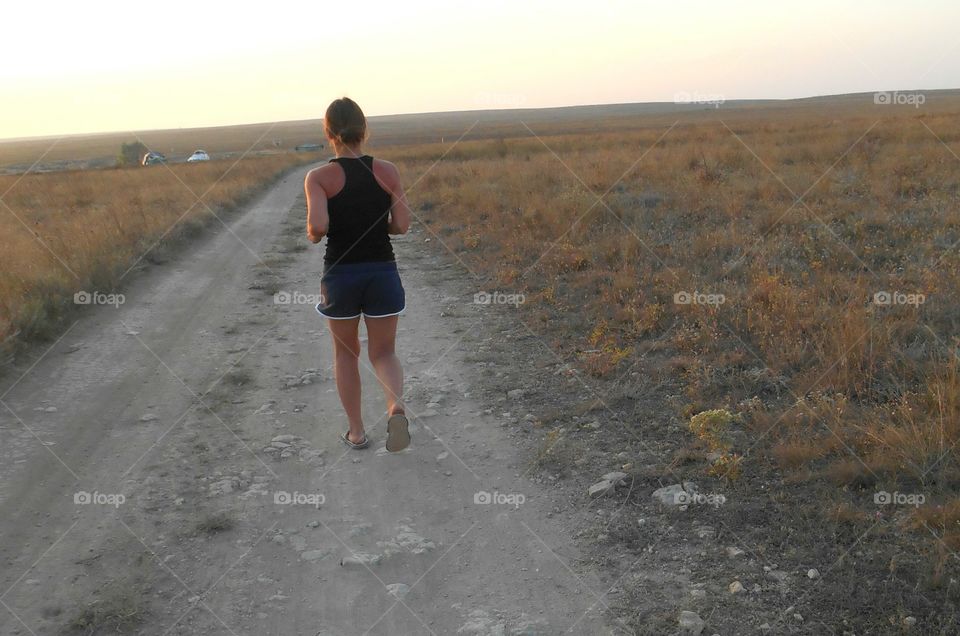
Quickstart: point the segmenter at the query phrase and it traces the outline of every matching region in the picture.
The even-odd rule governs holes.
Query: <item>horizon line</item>
[[[0,138],[0,144],[13,142],[36,141],[77,137],[107,136],[129,133],[147,133],[173,131],[205,130],[219,128],[256,126],[315,121],[322,121],[323,117],[298,119],[274,120],[240,123],[230,123],[210,125],[123,130],[119,129],[111,130]],[[379,118],[461,113],[546,110],[553,110],[579,108],[669,104],[677,106],[703,106],[697,102],[685,103],[674,101],[639,101],[635,102],[616,102],[573,104],[554,106],[526,107],[518,106],[499,108],[480,108],[391,113],[366,116],[372,121]],[[717,94],[722,100],[722,104],[749,102],[786,102],[828,98],[848,97],[884,93],[913,92],[935,93],[956,92],[960,91],[960,87],[954,88],[922,89],[893,89],[844,93],[820,94],[786,98],[768,97],[742,97],[728,99],[724,96]]]

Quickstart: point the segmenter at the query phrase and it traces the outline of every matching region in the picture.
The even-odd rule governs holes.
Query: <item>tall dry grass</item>
[[[680,123],[668,133],[664,122],[623,132],[461,143],[431,170],[443,147],[394,152],[410,180],[425,175],[409,195],[421,220],[477,277],[478,289],[525,293],[524,317],[563,355],[596,376],[620,381],[630,369],[657,373],[656,360],[686,386],[678,417],[722,406],[744,415],[734,445],[745,480],[775,472],[840,489],[858,489],[864,510],[876,511],[870,494],[881,489],[925,493],[932,509],[900,508],[895,514],[929,516],[937,504],[956,510],[955,488],[960,484],[960,377],[957,354],[960,307],[960,159],[960,103],[937,109],[790,110]],[[960,527],[955,520],[938,524],[935,541],[960,548]],[[724,302],[681,304],[674,297],[682,292],[721,295]]]
[[[0,177],[0,226],[4,246],[0,254],[0,340],[5,348],[56,334],[63,318],[73,310],[73,294],[79,290],[109,292],[122,282],[129,269],[157,249],[194,233],[249,198],[254,192],[289,168],[304,161],[303,155],[288,154],[247,159],[235,163],[226,161],[159,166]]]

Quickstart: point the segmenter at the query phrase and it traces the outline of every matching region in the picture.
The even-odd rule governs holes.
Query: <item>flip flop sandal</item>
[[[348,435],[349,431],[341,435],[340,439],[344,443],[351,448],[357,450],[366,448],[369,444],[369,440],[365,434],[364,437],[359,443],[355,443],[349,440]]]
[[[390,452],[396,452],[404,449],[409,446],[411,438],[409,431],[409,421],[404,413],[396,413],[388,418],[387,427],[387,432],[386,449]]]

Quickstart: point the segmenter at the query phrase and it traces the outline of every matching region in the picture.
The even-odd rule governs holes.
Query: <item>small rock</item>
[[[678,621],[681,634],[692,636],[699,636],[705,627],[705,623],[697,613],[691,611],[685,610],[680,613]]]
[[[376,565],[380,563],[382,559],[382,554],[357,553],[354,555],[341,558],[340,566],[363,566]]]
[[[807,571],[807,575],[809,579],[815,579],[819,578],[820,574],[818,570],[814,568],[812,568]]]
[[[306,526],[311,528],[315,528],[319,526],[319,521],[314,520],[307,523]]]
[[[57,407],[50,406],[50,407],[45,407],[44,412],[50,413],[53,413],[58,411]]]
[[[616,484],[608,480],[605,479],[592,485],[588,490],[588,494],[591,498],[609,495],[613,493],[616,488]]]
[[[735,580],[728,587],[731,594],[735,594],[740,593],[744,591],[744,587],[740,582]]]
[[[157,415],[150,413],[146,413],[139,418],[139,421],[145,423],[155,421],[159,419]]]
[[[734,558],[744,555],[744,551],[736,547],[732,546],[727,546],[726,550],[727,557]]]
[[[608,481],[612,482],[617,486],[625,484],[625,481],[628,476],[625,472],[614,471],[616,472],[610,472],[602,476],[602,479]]]
[[[410,589],[408,585],[401,583],[392,583],[385,586],[389,594],[390,594],[398,599],[402,599],[407,593]]]
[[[307,561],[314,561],[319,560],[323,558],[329,554],[328,550],[319,549],[315,550],[311,550],[302,552],[300,557]]]
[[[298,437],[290,434],[283,434],[274,437],[271,441],[274,442],[278,442],[288,444],[288,445],[298,439]]]
[[[524,394],[524,390],[519,388],[515,389],[507,391],[507,396],[509,399],[516,400],[522,398]]]
[[[776,570],[772,570],[766,573],[766,578],[777,582],[778,583],[784,583],[789,576],[787,572]]]
[[[691,482],[684,482],[683,485],[679,484],[675,484],[658,489],[652,493],[653,498],[666,505],[682,506],[690,503],[690,494],[697,492],[696,485]]]
[[[912,616],[908,616],[903,619],[903,622],[906,627],[911,627],[915,626],[917,622],[916,618]]]

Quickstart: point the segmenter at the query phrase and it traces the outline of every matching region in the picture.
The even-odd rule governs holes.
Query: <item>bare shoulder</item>
[[[334,173],[331,169],[333,164],[328,163],[314,168],[307,172],[305,179],[305,184],[310,185],[316,185],[327,191],[333,186]]]
[[[392,190],[397,188],[400,184],[400,176],[398,168],[392,162],[382,159],[374,158],[373,166],[375,177],[385,186]]]

